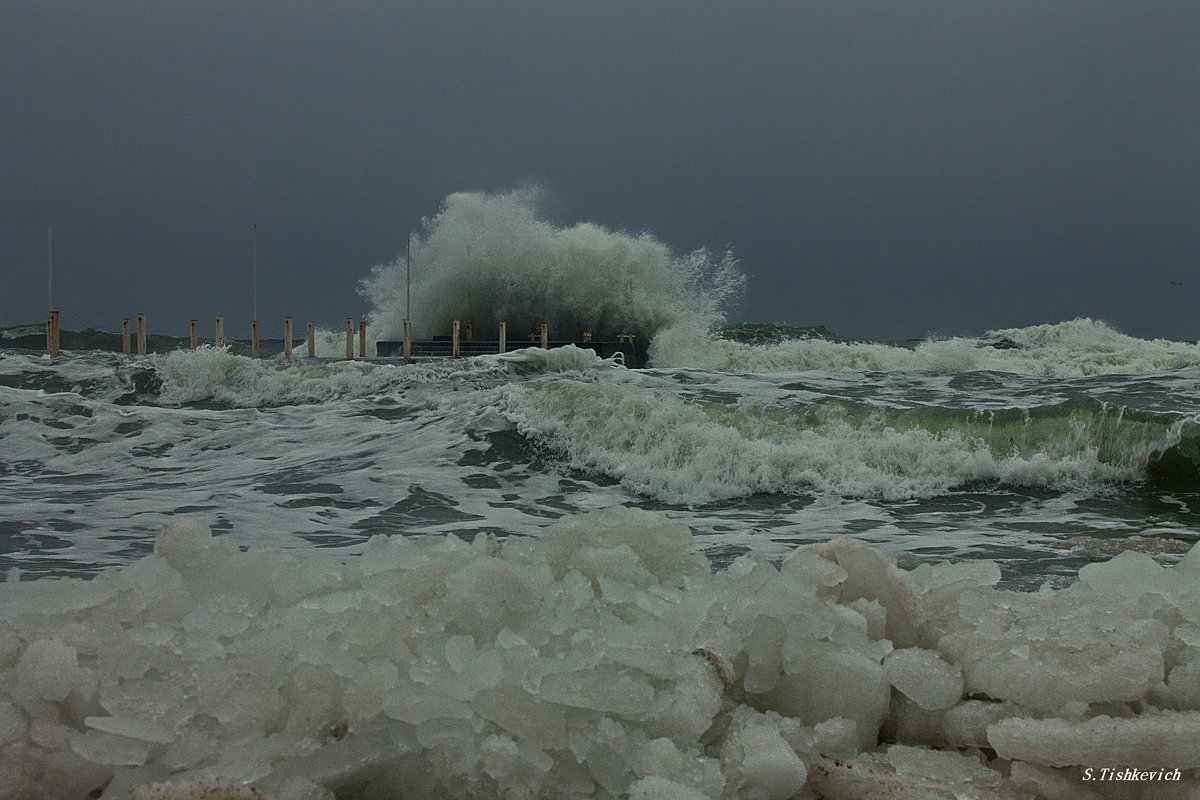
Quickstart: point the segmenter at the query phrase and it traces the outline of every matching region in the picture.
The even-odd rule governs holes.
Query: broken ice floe
[[[938,564],[903,572],[883,553],[844,537],[797,550],[778,567],[751,555],[712,575],[684,525],[647,512],[617,509],[560,520],[534,539],[375,538],[357,560],[242,550],[196,523],[176,523],[159,535],[153,556],[91,579],[0,583],[0,798],[197,797],[221,785],[228,796],[323,800],[366,797],[657,798],[1052,798],[1181,797],[1200,788],[1200,549],[1169,569],[1133,551],[1085,569],[1071,588],[1025,593],[996,590],[999,571],[989,563]],[[1083,781],[1086,768],[1183,769],[1180,782],[1143,786]]]

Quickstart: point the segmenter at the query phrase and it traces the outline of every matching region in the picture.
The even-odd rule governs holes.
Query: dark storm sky
[[[405,237],[454,190],[505,190],[530,179],[550,190],[554,218],[653,233],[678,251],[732,246],[751,278],[739,319],[827,325],[842,334],[908,337],[1099,317],[1132,334],[1194,340],[1200,333],[1200,4],[1191,0],[968,0],[725,2],[698,0],[285,1],[40,1],[0,3],[0,265],[0,326],[40,320],[46,309],[46,229],[53,224],[56,302],[68,328],[117,326],[119,317],[146,310],[155,330],[183,332],[187,319],[226,314],[232,334],[249,327],[250,223],[259,224],[260,318],[316,319],[329,324],[366,310],[354,289],[371,266],[402,254]]]

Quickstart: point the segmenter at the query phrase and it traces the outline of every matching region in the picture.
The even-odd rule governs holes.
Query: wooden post
[[[260,354],[259,339],[259,321],[256,319],[252,320],[251,333],[251,358],[258,358]]]
[[[499,353],[505,353],[507,349],[506,322],[501,320],[499,323],[499,345],[498,349]]]
[[[216,347],[220,348],[225,346],[224,333],[224,322],[223,315],[218,315],[215,319],[215,334],[214,339]]]
[[[473,327],[472,322],[468,320],[466,323],[466,342],[473,342]]]
[[[292,328],[293,318],[290,316],[285,316],[284,321],[284,355],[286,359],[291,360],[293,356],[292,349]]]
[[[315,358],[316,353],[315,342],[315,327],[314,323],[310,321],[307,325],[307,352],[308,358]]]
[[[190,329],[189,331],[190,337],[189,349],[194,350],[198,348],[197,326],[197,320],[193,319],[190,322]]]
[[[147,345],[146,316],[144,312],[140,312],[136,314],[137,340],[138,355],[142,356],[146,355]]]
[[[366,358],[366,322],[359,322],[359,358]]]
[[[452,358],[461,358],[460,335],[460,320],[454,320],[452,327],[452,350],[451,354]]]
[[[130,318],[122,318],[122,352],[126,355],[130,355],[131,351],[130,326]]]
[[[50,358],[58,358],[60,350],[59,312],[51,310],[48,314],[46,330],[47,346],[47,352]]]
[[[540,345],[542,349],[548,349],[548,322],[542,322],[540,326]]]
[[[405,319],[403,322],[403,356],[406,361],[412,360],[412,343],[411,320]]]
[[[353,360],[354,356],[353,349],[353,318],[346,318],[346,335],[345,358],[348,360]]]

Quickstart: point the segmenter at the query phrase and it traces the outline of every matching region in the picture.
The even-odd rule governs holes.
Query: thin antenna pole
[[[257,223],[252,226],[252,321],[258,320],[257,291]]]
[[[48,261],[47,265],[48,273],[48,312],[52,311],[54,307],[53,302],[53,259],[52,250],[53,246],[52,237],[52,226],[48,226],[48,248],[47,257]]]
[[[406,240],[406,308],[405,319],[411,320],[411,233]]]

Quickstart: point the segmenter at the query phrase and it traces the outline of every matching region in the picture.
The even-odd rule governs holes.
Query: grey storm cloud
[[[249,319],[250,225],[259,225],[260,303],[264,320],[290,314],[330,323],[366,311],[356,288],[371,266],[402,254],[405,239],[452,191],[504,190],[530,180],[550,190],[554,218],[653,234],[679,251],[733,248],[750,278],[739,318],[826,325],[848,335],[907,337],[1097,316],[1135,335],[1197,339],[1200,172],[1194,138],[1200,127],[1200,5],[1193,2],[915,0],[911,2],[452,2],[77,2],[6,3],[0,10],[0,162],[3,178],[0,251],[6,274],[0,325],[36,321],[45,313],[46,230],[54,226],[56,297],[67,327],[114,327],[121,316],[145,310],[161,329],[184,330],[187,319],[226,314],[234,332]]]

